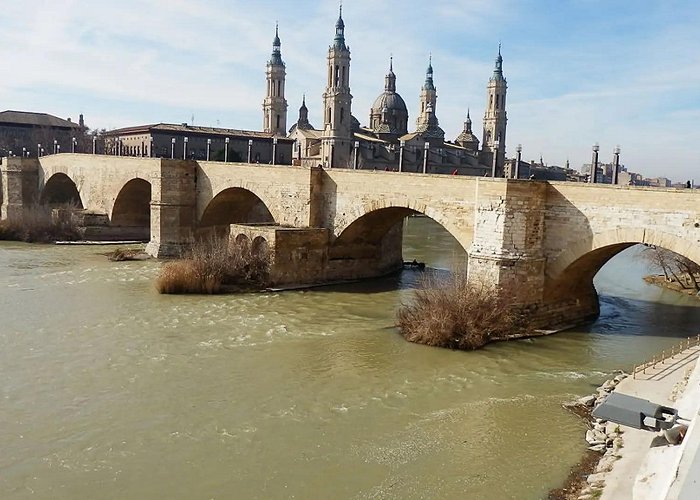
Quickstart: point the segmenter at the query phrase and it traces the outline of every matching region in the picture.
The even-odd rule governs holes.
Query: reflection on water
[[[109,263],[98,248],[0,244],[0,359],[2,432],[0,439],[0,498],[351,498],[539,498],[561,482],[584,448],[582,423],[561,409],[561,402],[591,391],[613,369],[626,368],[696,330],[700,311],[695,301],[646,284],[639,278],[645,271],[633,248],[611,261],[596,278],[603,314],[590,327],[545,338],[492,345],[478,352],[456,352],[405,343],[393,327],[395,311],[420,273],[406,269],[400,276],[366,283],[290,292],[214,297],[170,297],[157,295],[152,284],[159,262]],[[408,220],[404,255],[443,269],[464,265],[465,253],[453,239],[427,218]]]

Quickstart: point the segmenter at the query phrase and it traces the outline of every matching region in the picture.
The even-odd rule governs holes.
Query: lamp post
[[[208,138],[207,141],[206,157],[206,161],[209,161],[210,159],[210,154],[211,144],[212,142],[211,138]]]
[[[38,143],[37,146],[37,158],[41,157],[41,152],[42,150],[41,143]]]
[[[358,169],[358,160],[359,162],[358,152],[360,144],[359,141],[354,141],[354,148],[353,165],[353,169],[356,170]]]
[[[96,153],[96,147],[97,137],[95,136],[93,136],[92,141],[92,154],[95,155]]]
[[[406,144],[404,140],[400,141],[399,162],[398,171],[401,172],[403,171],[404,159],[404,154],[405,144]]]
[[[277,137],[274,137],[272,141],[272,160],[271,164],[275,165],[276,163],[276,157],[277,145],[278,141]]]
[[[58,144],[56,145],[57,151],[56,150],[57,154],[60,154],[60,144]]]
[[[71,141],[71,153],[75,153],[76,151],[77,140],[74,136]]]
[[[596,176],[597,178],[598,163],[599,145],[596,141],[592,148],[593,152],[592,157],[591,173],[589,183],[594,184],[597,182]]]
[[[491,178],[495,178],[497,174],[498,153],[499,153],[500,142],[498,139],[494,141],[494,148],[492,162],[492,172]]]
[[[612,184],[616,186],[619,182],[619,176],[620,154],[620,147],[618,144],[614,149],[614,158],[613,175]]]
[[[56,154],[57,152],[57,147],[58,141],[55,139],[54,138],[53,145],[53,154]]]
[[[23,158],[28,157],[26,147],[23,147],[22,150],[22,156]]]
[[[427,173],[427,167],[430,144],[427,140],[424,144],[424,152],[423,161],[422,172],[423,174]]]
[[[40,156],[44,156],[45,152],[44,148],[40,148]]]
[[[228,150],[229,148],[230,138],[226,136],[225,141],[224,162],[228,162]]]
[[[171,159],[174,159],[175,149],[176,142],[176,138],[174,136],[171,140]]]
[[[183,160],[186,160],[187,158],[187,157],[188,137],[186,135],[183,140]]]
[[[251,157],[253,141],[252,139],[249,139],[248,143],[247,162],[250,163],[251,163]]]
[[[522,150],[522,146],[523,145],[519,144],[516,147],[516,162],[514,170],[514,176],[513,174],[514,179],[519,179],[519,168],[521,160]]]

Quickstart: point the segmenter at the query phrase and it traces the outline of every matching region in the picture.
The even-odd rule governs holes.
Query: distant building
[[[257,163],[291,164],[294,140],[275,136],[273,132],[265,132],[195,126],[186,124],[170,124],[160,123],[155,124],[131,127],[108,131],[104,134],[105,144],[105,154],[111,155],[151,157],[206,160],[208,151],[210,161],[248,162]]]
[[[437,97],[432,60],[428,64],[425,81],[420,90],[419,99],[419,111],[414,132],[409,130],[409,115],[405,101],[397,91],[397,81],[392,58],[384,81],[384,90],[375,100],[369,112],[369,123],[364,127],[352,112],[352,96],[350,90],[350,50],[345,39],[345,26],[341,11],[335,26],[335,36],[327,52],[326,89],[323,95],[323,122],[318,130],[309,123],[306,97],[302,99],[298,120],[289,130],[288,137],[294,140],[294,160],[296,164],[332,167],[475,175],[491,174],[495,162],[497,177],[504,174],[506,128],[506,103],[507,83],[502,70],[503,59],[499,50],[494,69],[487,85],[487,100],[483,123],[483,139],[481,143],[472,130],[472,121],[468,110],[463,130],[453,141],[447,140],[437,117]],[[263,123],[267,131],[280,135],[286,120],[287,103],[284,95],[286,67],[282,59],[279,32],[275,31],[272,55],[266,66],[267,85],[266,96],[263,102]]]
[[[84,144],[84,134],[86,130],[83,119],[83,115],[80,115],[79,122],[75,123],[68,119],[62,119],[50,114],[8,110],[0,113],[0,156],[7,156],[10,151],[17,156],[21,156],[24,150],[25,155],[36,157],[43,147],[44,154],[50,154],[55,151],[66,152],[71,152],[74,138],[80,145]]]

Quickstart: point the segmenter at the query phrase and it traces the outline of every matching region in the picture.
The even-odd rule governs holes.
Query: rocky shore
[[[613,378],[606,380],[593,394],[582,397],[563,406],[586,420],[589,425],[584,438],[588,444],[588,451],[582,461],[573,468],[564,487],[551,491],[548,498],[552,500],[586,500],[600,497],[604,486],[606,474],[611,471],[616,461],[621,458],[623,446],[623,431],[619,425],[614,423],[592,417],[591,413],[594,408],[605,400],[610,393],[614,391],[618,384],[628,376],[626,372],[618,371]]]

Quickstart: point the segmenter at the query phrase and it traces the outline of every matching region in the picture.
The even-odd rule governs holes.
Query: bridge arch
[[[84,208],[79,191],[74,181],[67,175],[63,173],[56,173],[49,178],[41,192],[39,202],[43,205],[55,206],[68,204],[73,205],[80,209]]]
[[[607,262],[620,252],[637,244],[644,244],[656,246],[673,252],[700,264],[700,247],[688,239],[654,228],[623,228],[596,233],[578,242],[559,254],[555,259],[548,263],[544,289],[544,303],[555,306],[551,309],[562,311],[563,317],[553,322],[577,322],[583,319],[594,319],[599,311],[598,295],[593,282],[594,277]]]
[[[221,191],[210,201],[204,210],[198,225],[199,230],[215,229],[227,232],[229,224],[274,224],[275,220],[266,204],[254,193],[244,188],[232,187]]]
[[[151,198],[152,188],[150,182],[140,178],[135,178],[128,181],[120,190],[115,200],[110,218],[112,226],[122,228],[130,233],[127,239],[148,239],[150,236]]]

